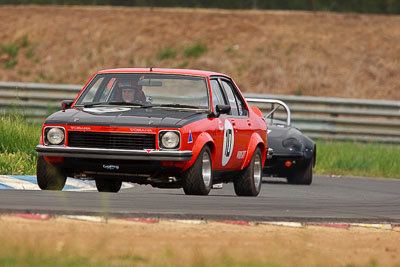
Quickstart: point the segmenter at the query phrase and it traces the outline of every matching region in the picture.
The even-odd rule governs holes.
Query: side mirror
[[[75,100],[64,100],[61,102],[61,106],[63,109],[64,110],[71,108],[71,106],[74,101]]]
[[[228,114],[231,110],[231,106],[229,105],[216,105],[216,109],[217,115],[218,116],[221,114]]]

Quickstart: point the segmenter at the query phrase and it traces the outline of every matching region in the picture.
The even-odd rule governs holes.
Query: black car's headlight
[[[180,132],[178,131],[160,131],[159,134],[159,146],[160,148],[169,149],[178,149],[180,146]]]
[[[290,151],[302,151],[303,147],[303,145],[298,139],[292,138],[288,138],[282,141],[283,148],[284,147]]]
[[[46,129],[45,127],[44,136],[45,144],[48,145],[57,145],[64,144],[65,138],[65,132],[64,128],[58,127],[47,127]]]

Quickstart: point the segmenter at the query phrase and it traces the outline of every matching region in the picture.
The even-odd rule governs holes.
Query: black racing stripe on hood
[[[156,109],[130,108],[104,109],[100,109],[70,109],[57,112],[48,117],[45,122],[47,124],[70,125],[84,125],[101,126],[124,127],[139,127],[162,128],[180,128],[188,124],[208,117],[207,112],[198,112],[191,110],[178,110]],[[100,112],[104,110],[107,112]]]

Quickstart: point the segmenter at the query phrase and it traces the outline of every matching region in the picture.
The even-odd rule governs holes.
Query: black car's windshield
[[[121,74],[100,74],[95,77],[81,95],[74,106],[79,106],[90,107],[99,105],[103,106],[112,105],[125,105],[143,107],[170,108],[198,109],[209,110],[209,100],[207,83],[205,77],[192,76],[188,75],[164,74],[160,74],[146,73],[142,74],[136,73],[129,74],[125,73]]]

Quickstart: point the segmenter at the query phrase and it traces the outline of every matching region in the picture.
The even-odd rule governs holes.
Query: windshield
[[[100,74],[95,77],[81,95],[74,106],[83,106],[88,107],[98,105],[127,105],[141,107],[183,108],[202,109],[209,109],[209,100],[207,83],[205,77],[169,74],[156,74],[148,73],[142,74],[137,73],[133,74]]]

